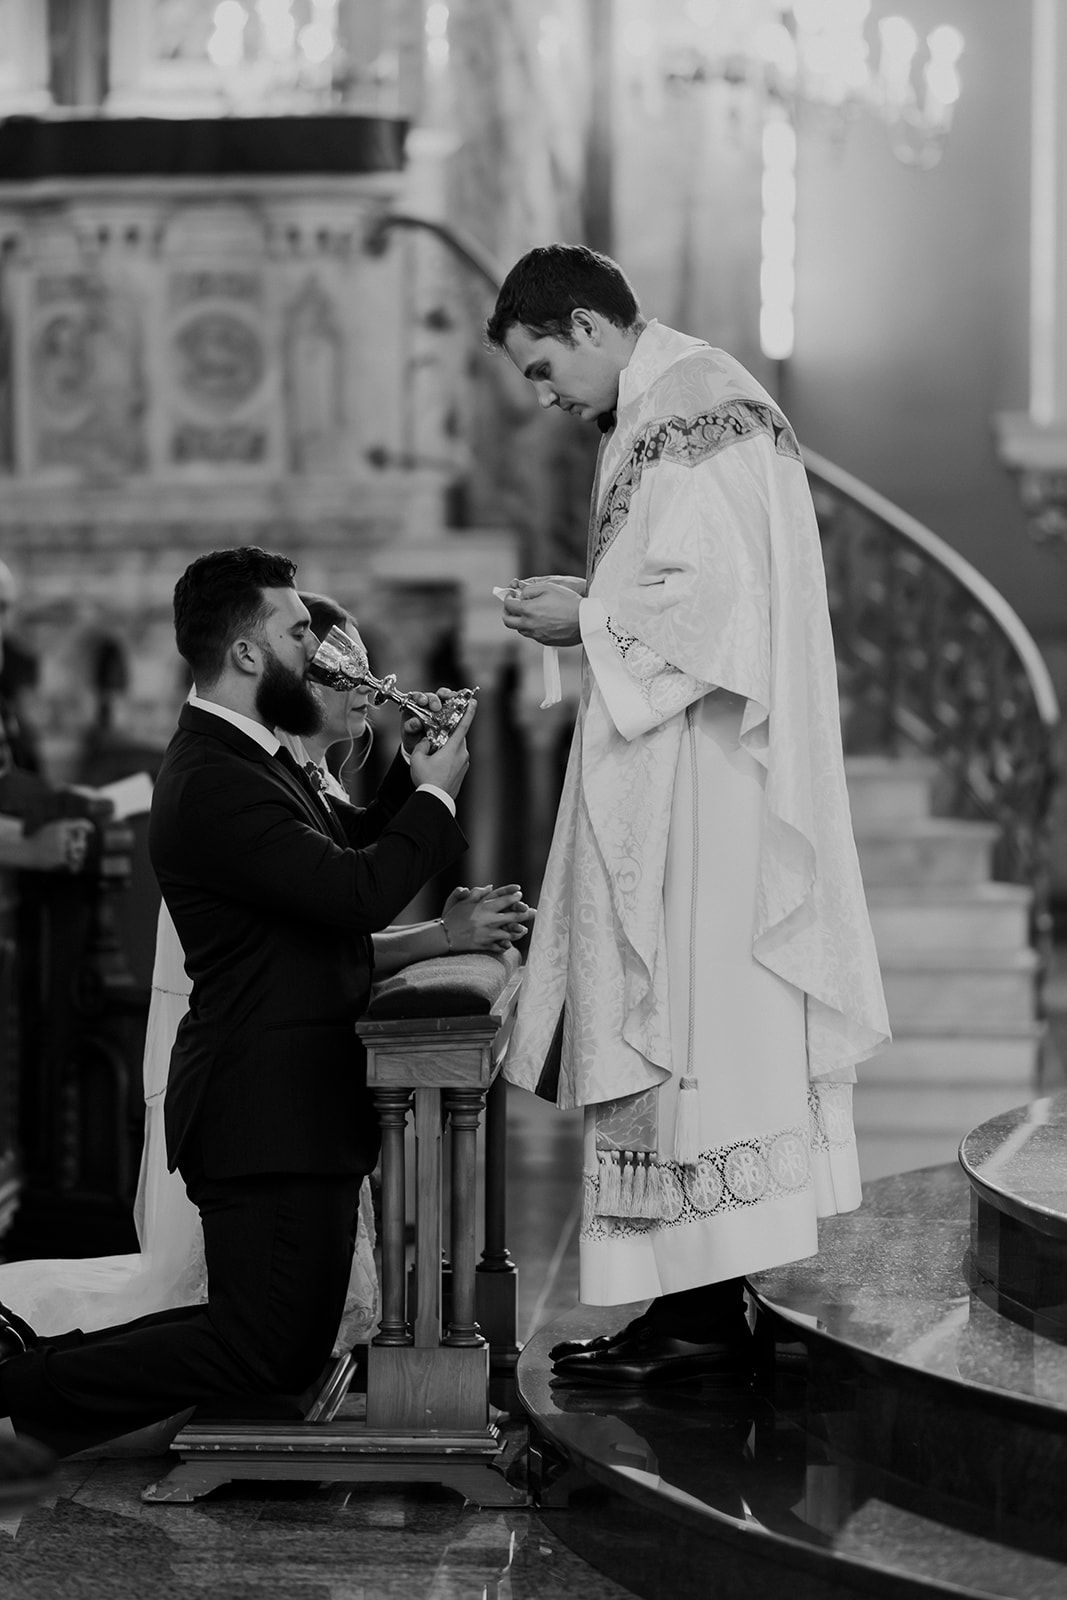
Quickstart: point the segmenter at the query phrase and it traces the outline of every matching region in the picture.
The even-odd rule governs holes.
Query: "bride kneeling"
[[[140,1252],[85,1259],[40,1260],[0,1264],[0,1301],[40,1336],[52,1337],[79,1328],[88,1333],[159,1312],[207,1301],[207,1276],[200,1219],[177,1172],[168,1172],[163,1109],[172,1045],[191,992],[182,950],[166,906],[161,904],[144,1057],[145,1133],[134,1217]],[[523,904],[518,884],[453,890],[438,919],[394,926],[373,935],[376,978],[380,979],[414,962],[449,953],[502,950],[523,937],[533,913]],[[301,766],[313,762],[324,799],[348,802],[348,793],[326,766],[326,750],[343,742],[353,754],[358,739],[372,738],[365,691],[319,688],[326,714],[320,733],[302,740],[279,734]],[[369,1340],[378,1318],[378,1286],[373,1254],[374,1232],[369,1180],[364,1180],[360,1194],[357,1229],[345,1308],[333,1349],[337,1355]],[[321,638],[335,624],[356,635],[354,620],[331,600],[303,593],[314,633]],[[153,1448],[165,1443],[165,1435],[153,1428]]]

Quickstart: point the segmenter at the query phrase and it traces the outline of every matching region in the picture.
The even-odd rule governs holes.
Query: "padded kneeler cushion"
[[[434,958],[412,964],[375,985],[366,1015],[376,1020],[485,1015],[489,1013],[520,961],[517,949],[511,947],[501,953],[475,952]]]

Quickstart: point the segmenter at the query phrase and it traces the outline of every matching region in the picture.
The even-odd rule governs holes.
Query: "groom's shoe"
[[[38,1336],[29,1324],[14,1311],[0,1303],[0,1363],[36,1348],[39,1343]]]
[[[749,1384],[752,1376],[751,1339],[747,1330],[710,1342],[688,1341],[647,1325],[606,1348],[585,1351],[558,1360],[553,1369],[554,1375],[569,1382],[601,1385],[634,1386],[702,1380],[731,1386]]]

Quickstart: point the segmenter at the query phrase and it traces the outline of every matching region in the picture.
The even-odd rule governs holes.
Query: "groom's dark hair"
[[[174,618],[177,649],[191,667],[195,683],[200,687],[214,685],[222,673],[228,648],[241,635],[256,632],[268,612],[263,590],[294,587],[296,564],[284,556],[268,553],[257,547],[239,547],[211,552],[194,560],[177,582],[174,592]]]

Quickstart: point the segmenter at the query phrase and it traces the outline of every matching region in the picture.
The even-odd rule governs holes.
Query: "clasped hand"
[[[517,884],[454,889],[445,902],[442,919],[446,927],[451,948],[455,951],[502,951],[525,936],[534,918],[534,910],[521,899],[521,886]]]
[[[503,601],[504,613],[504,626],[543,645],[558,647],[580,644],[579,605],[586,592],[585,579],[562,575],[549,575],[516,580],[511,584]]]

